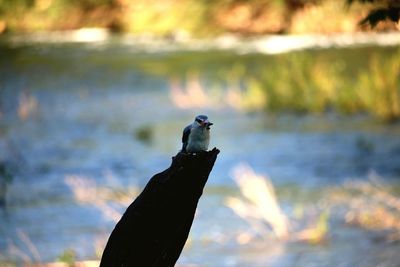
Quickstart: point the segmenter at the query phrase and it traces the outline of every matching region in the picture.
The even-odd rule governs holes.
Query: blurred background
[[[97,266],[109,234],[126,208],[141,191],[151,176],[167,168],[181,146],[182,129],[199,114],[207,114],[213,123],[211,147],[217,146],[221,151],[200,202],[188,241],[177,266],[398,266],[400,259],[400,66],[399,1],[283,0],[169,0],[159,1],[145,0],[0,0],[0,266]]]

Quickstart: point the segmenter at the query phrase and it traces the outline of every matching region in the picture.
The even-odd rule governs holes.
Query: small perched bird
[[[214,124],[208,121],[208,117],[204,115],[198,115],[195,119],[193,123],[184,128],[182,139],[182,143],[183,143],[181,152],[191,153],[195,153],[208,150],[209,143],[210,139],[210,126]]]

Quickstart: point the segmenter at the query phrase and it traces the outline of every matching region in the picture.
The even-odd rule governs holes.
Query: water
[[[223,204],[226,197],[240,194],[230,175],[231,170],[241,162],[248,163],[257,173],[268,175],[276,187],[283,209],[292,212],[297,203],[319,202],[324,196],[312,197],[316,192],[340,185],[349,179],[367,180],[373,171],[389,184],[397,187],[400,180],[400,124],[385,124],[364,115],[348,117],[335,114],[305,115],[275,114],[259,111],[246,113],[221,103],[184,109],[179,108],[171,97],[171,79],[191,70],[190,58],[194,58],[198,72],[205,71],[203,84],[212,84],[212,71],[233,61],[253,61],[255,56],[242,57],[226,51],[181,52],[145,53],[130,46],[114,41],[105,45],[27,43],[15,46],[3,41],[0,51],[0,159],[11,167],[14,177],[7,190],[6,209],[1,209],[0,240],[0,261],[53,261],[72,248],[80,260],[97,259],[115,222],[91,202],[79,200],[68,182],[69,177],[90,180],[99,192],[106,192],[105,203],[121,213],[129,202],[154,174],[168,167],[172,157],[180,148],[181,131],[197,114],[207,113],[213,123],[211,147],[217,146],[221,151],[200,203],[188,243],[180,260],[181,264],[193,264],[207,266],[373,266],[385,260],[388,266],[396,266],[398,245],[374,241],[376,233],[346,226],[342,217],[331,216],[330,244],[312,246],[260,238],[246,245],[236,243],[236,236],[249,229],[248,225]],[[297,200],[293,198],[293,192],[304,191]],[[121,194],[129,199],[120,206]]]

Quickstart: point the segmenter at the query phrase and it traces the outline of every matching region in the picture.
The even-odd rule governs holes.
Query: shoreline
[[[214,38],[200,39],[193,38],[183,33],[168,37],[161,38],[150,35],[115,34],[107,29],[101,28],[83,28],[78,30],[45,32],[12,34],[0,35],[0,42],[12,45],[16,47],[28,44],[53,44],[76,43],[99,46],[105,46],[117,43],[120,45],[131,46],[141,51],[150,53],[155,52],[191,51],[198,52],[210,50],[223,50],[235,51],[240,54],[254,53],[267,54],[279,54],[308,49],[347,48],[365,46],[393,46],[400,45],[400,32],[374,33],[357,32],[355,33],[341,33],[325,35],[321,34],[291,35],[267,35],[255,37],[243,37],[231,34],[225,34]]]

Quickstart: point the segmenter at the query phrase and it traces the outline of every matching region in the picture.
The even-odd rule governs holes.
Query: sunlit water
[[[250,227],[223,204],[225,197],[239,194],[230,171],[241,162],[247,163],[257,172],[269,176],[277,189],[291,188],[314,191],[331,186],[338,186],[349,179],[367,179],[373,172],[390,184],[397,185],[400,180],[400,126],[396,124],[384,124],[365,116],[347,117],[332,114],[318,115],[279,115],[262,112],[244,113],[222,104],[206,108],[179,109],[171,100],[169,79],[153,75],[128,62],[144,58],[158,57],[157,53],[147,54],[117,42],[103,46],[76,44],[27,44],[15,47],[3,43],[0,49],[0,160],[13,166],[14,178],[8,185],[5,208],[0,211],[0,260],[54,261],[68,249],[74,249],[78,259],[95,259],[102,250],[104,243],[115,223],[97,208],[78,201],[66,181],[67,177],[76,176],[94,180],[98,186],[123,191],[132,187],[142,188],[151,176],[169,166],[172,157],[181,147],[181,131],[197,114],[207,113],[213,123],[211,147],[217,146],[221,151],[202,198],[188,242],[180,260],[181,263],[205,266],[374,266],[388,257],[388,266],[395,266],[398,246],[375,242],[372,234],[359,229],[347,227],[341,219],[332,218],[331,244],[314,246],[285,243],[273,240],[260,240],[242,246],[235,241],[235,236]],[[298,200],[285,196],[282,201],[284,210],[291,210]],[[197,52],[192,55],[198,57],[209,52]],[[122,213],[125,208],[117,206]]]

